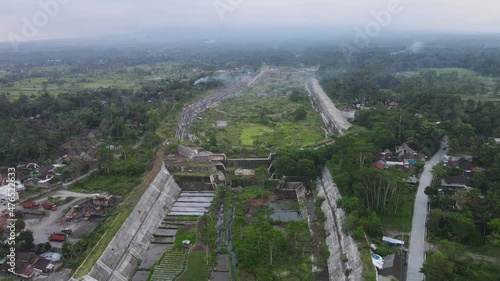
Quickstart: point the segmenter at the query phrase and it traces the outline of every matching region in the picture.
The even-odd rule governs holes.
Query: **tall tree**
[[[430,255],[425,262],[421,270],[425,275],[427,281],[454,281],[454,272],[453,274],[454,267],[454,263],[449,260],[447,256],[442,252],[438,251]]]

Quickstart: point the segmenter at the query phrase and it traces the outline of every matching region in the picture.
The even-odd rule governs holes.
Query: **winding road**
[[[413,218],[408,259],[407,277],[405,281],[420,281],[424,280],[424,274],[420,272],[424,262],[426,229],[426,225],[428,198],[424,192],[426,187],[430,185],[432,180],[432,175],[431,173],[433,166],[439,163],[443,156],[445,156],[448,151],[443,149],[448,146],[445,139],[441,144],[438,152],[428,161],[426,163],[420,179],[415,201],[413,214]]]

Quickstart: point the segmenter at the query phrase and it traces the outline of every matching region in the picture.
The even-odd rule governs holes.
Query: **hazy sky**
[[[35,40],[129,33],[156,28],[178,26],[209,26],[213,27],[266,26],[306,25],[317,26],[346,26],[354,31],[355,26],[363,28],[373,20],[372,13],[387,9],[388,5],[399,3],[398,13],[393,13],[389,24],[384,29],[414,30],[418,29],[443,31],[488,32],[500,33],[500,1],[496,0],[0,0],[0,41],[19,40]],[[41,6],[46,2],[49,9]]]

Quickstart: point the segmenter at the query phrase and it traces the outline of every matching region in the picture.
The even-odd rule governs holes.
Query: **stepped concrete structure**
[[[168,214],[168,216],[201,216],[208,212],[210,206],[216,192],[192,192],[182,192]]]
[[[329,134],[344,134],[343,130],[346,130],[352,126],[343,115],[341,111],[337,108],[331,100],[326,94],[319,83],[318,79],[310,79],[306,84],[306,88],[311,98],[313,106],[320,114],[326,126],[326,128]]]
[[[174,180],[164,165],[144,194],[132,212],[103,253],[88,275],[79,280],[118,281],[131,280],[145,252],[151,243],[154,234],[161,223],[166,213],[170,210],[181,193],[181,189]]]
[[[363,265],[357,245],[350,235],[346,235],[341,228],[346,218],[346,214],[341,208],[337,206],[337,201],[341,196],[336,185],[333,181],[332,177],[326,166],[323,169],[322,176],[317,181],[318,197],[324,197],[325,199],[321,206],[321,208],[326,217],[325,224],[325,231],[327,235],[326,241],[330,254],[328,261],[329,280],[335,281],[340,280],[353,281],[363,280],[362,274],[363,270]]]

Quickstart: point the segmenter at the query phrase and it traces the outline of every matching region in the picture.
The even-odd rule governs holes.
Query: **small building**
[[[228,121],[222,120],[218,121],[216,121],[216,124],[215,124],[217,128],[226,128],[228,125]]]
[[[56,265],[51,261],[34,253],[28,252],[20,252],[16,254],[16,261],[14,269],[14,275],[18,276],[22,278],[30,280],[37,277],[42,273],[48,273],[54,271]],[[11,268],[6,259],[2,259],[4,260],[0,260],[0,270],[4,272],[9,272],[10,267]]]
[[[387,108],[390,109],[394,109],[399,108],[399,104],[395,102],[390,102],[389,104],[388,102]]]
[[[382,159],[374,163],[374,167],[380,170],[384,170],[388,168],[388,166],[386,164],[385,160]]]
[[[383,236],[382,239],[382,241],[386,242],[391,246],[404,246],[405,242],[401,240],[396,239],[389,237]]]
[[[12,186],[8,184],[7,185],[1,186],[0,189],[0,200],[4,201],[6,202],[9,198],[13,197],[17,202],[19,199],[19,194],[15,188],[15,184],[14,186]],[[14,190],[11,189],[14,188]]]
[[[468,183],[469,183],[469,179],[465,176],[446,176],[448,177],[444,177],[441,181],[441,186],[447,188],[464,188],[468,189],[469,188]]]
[[[404,143],[400,146],[397,146],[396,149],[396,153],[400,156],[411,154],[417,154],[417,151],[408,146],[406,143]]]

